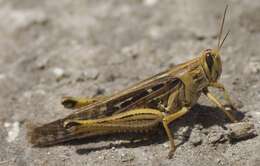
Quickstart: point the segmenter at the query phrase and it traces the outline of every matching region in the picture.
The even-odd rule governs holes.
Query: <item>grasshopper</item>
[[[65,108],[76,109],[74,113],[66,117],[33,129],[29,134],[31,143],[36,146],[48,146],[75,139],[84,138],[94,136],[114,133],[135,132],[148,132],[161,123],[170,141],[170,151],[168,156],[172,157],[176,148],[174,141],[173,134],[169,127],[170,123],[184,115],[190,111],[192,107],[196,104],[201,94],[207,95],[208,99],[223,111],[232,122],[238,122],[229,111],[233,106],[229,96],[224,86],[218,82],[222,71],[222,66],[220,54],[220,50],[225,40],[229,33],[229,30],[221,41],[225,18],[228,6],[226,6],[222,20],[218,37],[218,43],[217,48],[203,50],[198,57],[153,76],[138,83],[128,88],[110,96],[86,97],[64,97],[62,103]],[[224,98],[227,102],[227,106],[223,104],[209,91],[209,87],[217,88],[223,92]]]

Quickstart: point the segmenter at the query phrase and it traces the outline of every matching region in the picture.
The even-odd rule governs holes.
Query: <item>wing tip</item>
[[[50,146],[54,144],[58,141],[56,135],[57,137],[58,132],[57,128],[54,127],[56,126],[52,126],[52,123],[43,125],[39,124],[35,124],[30,122],[26,124],[27,130],[27,138],[28,142],[33,146],[31,147],[43,147]]]
[[[37,131],[38,127],[39,129],[41,125],[32,123],[31,122],[27,122],[26,124],[27,132],[26,137],[28,141],[33,147],[38,146],[40,145],[40,141],[39,140],[40,136],[38,132]]]

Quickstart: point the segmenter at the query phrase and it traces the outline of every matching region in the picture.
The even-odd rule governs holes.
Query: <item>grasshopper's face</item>
[[[202,65],[203,68],[209,81],[212,82],[214,82],[218,80],[221,74],[222,70],[222,65],[220,57],[219,50],[217,49],[207,49],[203,51],[201,55]]]

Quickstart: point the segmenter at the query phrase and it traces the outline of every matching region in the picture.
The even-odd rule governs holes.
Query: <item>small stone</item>
[[[159,1],[157,0],[144,0],[143,3],[144,5],[149,6],[153,6]]]
[[[55,67],[57,68],[53,68],[52,71],[55,76],[57,81],[59,81],[65,77],[69,75],[66,73],[65,72],[62,68]]]
[[[5,127],[7,128],[11,126],[11,123],[5,122],[4,124],[4,128]]]
[[[100,160],[104,160],[105,158],[105,156],[103,155],[99,155],[98,159]]]
[[[7,139],[6,137],[7,142],[13,142],[18,136],[20,131],[20,127],[18,126],[20,126],[19,122],[15,122],[11,124],[11,123],[6,122],[5,124],[4,122],[4,126],[7,128],[8,134]]]
[[[98,88],[96,91],[96,95],[103,95],[105,93],[105,89],[101,88]]]
[[[127,55],[125,56],[129,57],[133,59],[136,59],[139,55],[140,50],[140,46],[138,45],[133,45],[125,47],[121,50],[122,54]]]
[[[162,145],[166,148],[169,148],[169,144],[170,143],[166,142]]]
[[[249,114],[251,117],[257,117],[255,118],[260,119],[260,112],[256,111],[250,111]]]
[[[200,124],[195,124],[194,128],[200,130],[204,129],[202,128],[204,127]]]
[[[60,68],[54,68],[53,71],[54,74],[58,77],[62,76],[64,74],[64,70]]]
[[[46,68],[48,61],[48,59],[46,58],[42,59],[40,59],[36,61],[35,66],[36,69],[40,70],[44,70]]]
[[[202,139],[199,133],[197,132],[192,132],[190,136],[190,143],[191,141],[192,145],[197,146],[201,144],[202,143]]]
[[[252,61],[248,63],[247,68],[245,70],[246,73],[249,74],[256,74],[260,73],[260,63],[255,60],[253,61],[252,59]]]
[[[98,78],[99,74],[98,70],[94,69],[89,69],[85,71],[80,74],[76,80],[79,82],[82,82],[89,79],[96,80]]]
[[[228,129],[228,136],[230,140],[230,141],[234,141],[250,138],[256,136],[257,136],[257,134],[255,128],[253,124],[249,122],[239,122],[241,123],[236,123],[230,124],[226,126]]]
[[[177,135],[180,136],[185,137],[189,137],[188,133],[189,129],[189,127],[187,126],[183,127],[180,127],[178,131],[177,130]]]
[[[30,91],[26,91],[23,93],[23,97],[27,98],[31,98],[32,96],[32,92]]]
[[[219,164],[221,164],[222,160],[220,158],[216,158],[216,162]]]
[[[46,93],[43,89],[39,89],[35,91],[35,94],[41,95],[45,95]]]
[[[121,162],[126,162],[133,161],[135,157],[134,155],[127,153],[122,153],[120,157],[121,159],[120,158]]]
[[[209,133],[208,138],[210,143],[213,144],[224,142],[226,141],[226,138],[225,138],[223,133],[212,132],[214,133]]]

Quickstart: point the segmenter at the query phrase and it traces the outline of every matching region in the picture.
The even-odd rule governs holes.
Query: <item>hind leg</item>
[[[172,114],[167,114],[167,115],[160,111],[159,110],[146,108],[140,109],[136,109],[132,110],[109,117],[97,119],[81,120],[68,120],[64,122],[64,127],[69,129],[72,126],[77,126],[77,128],[81,128],[83,129],[85,128],[94,130],[91,132],[96,132],[98,131],[102,133],[107,133],[108,131],[119,132],[136,131],[136,132],[145,130],[151,127],[145,122],[148,121],[158,121],[162,123],[170,142],[171,147],[168,156],[170,158],[172,157],[176,148],[172,131],[170,130],[169,125],[173,121],[187,113],[190,110],[186,107],[183,107],[182,109]]]

